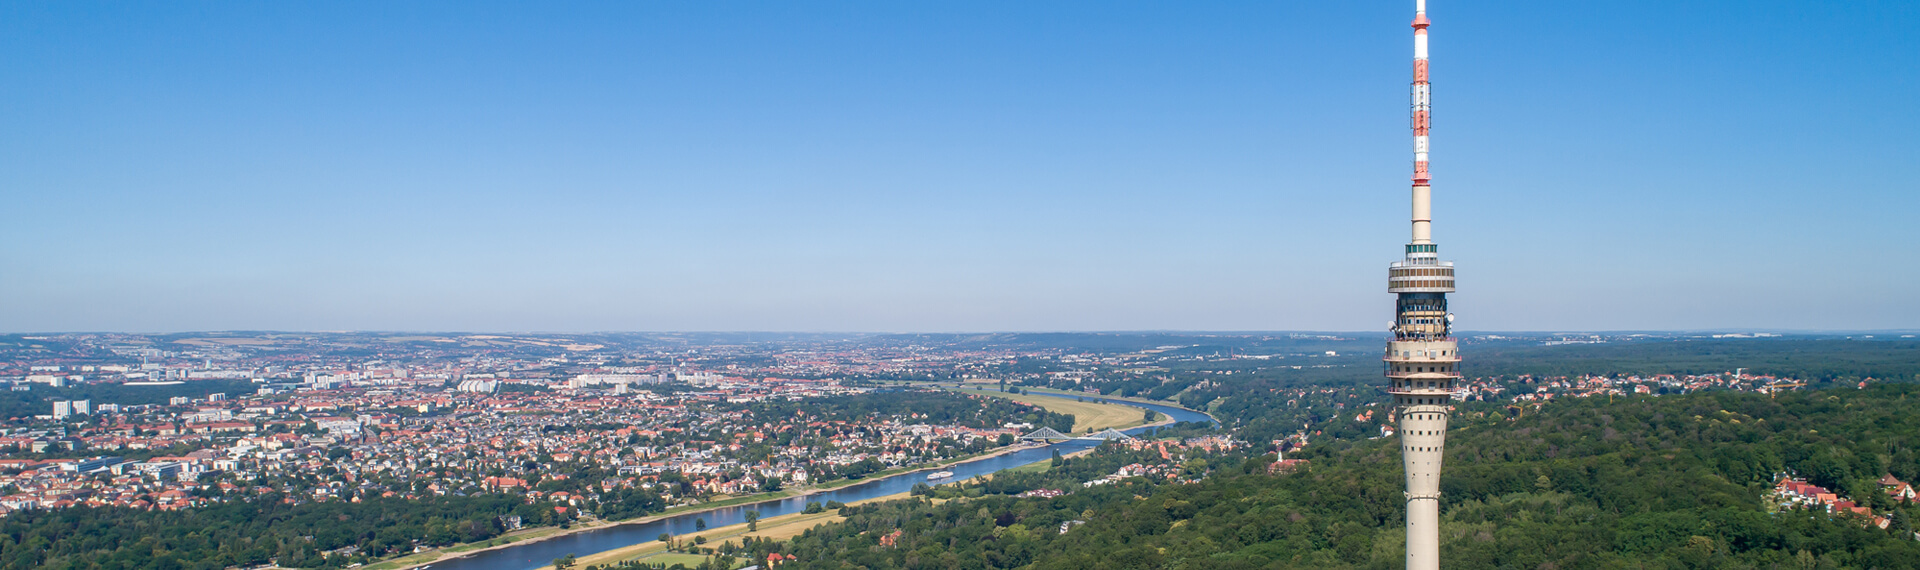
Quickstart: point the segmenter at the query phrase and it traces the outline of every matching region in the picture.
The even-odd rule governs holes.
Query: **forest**
[[[1676,396],[1564,400],[1518,418],[1482,411],[1462,411],[1450,436],[1443,490],[1442,557],[1454,568],[1920,568],[1920,542],[1913,541],[1912,504],[1895,505],[1873,481],[1884,473],[1914,480],[1920,433],[1920,385],[1900,383],[1769,396],[1727,391]],[[844,523],[817,529],[776,548],[801,558],[800,568],[1113,569],[1398,568],[1404,546],[1401,469],[1395,439],[1349,440],[1287,456],[1311,462],[1290,473],[1268,474],[1269,456],[1215,457],[1204,482],[1157,486],[1141,478],[1049,499],[1005,497],[1030,485],[980,485],[944,502],[922,499],[865,507]],[[1887,531],[1850,516],[1778,508],[1762,500],[1775,475],[1789,471],[1841,492],[1894,519]],[[1069,479],[1125,459],[1122,450],[1108,449],[1048,471]],[[1062,531],[1061,523],[1085,521]]]
[[[528,524],[555,524],[553,504],[542,501],[529,503],[516,495],[489,494],[421,499],[377,498],[362,502],[285,502],[269,495],[253,501],[224,502],[196,510],[152,511],[123,508],[78,508],[20,512],[0,519],[0,565],[9,568],[99,569],[214,569],[265,564],[271,559],[286,567],[342,566],[371,556],[411,551],[415,538],[429,546],[486,540],[503,532],[500,516],[519,515]]]

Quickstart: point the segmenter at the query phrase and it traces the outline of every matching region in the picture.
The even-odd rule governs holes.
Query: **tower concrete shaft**
[[[1451,398],[1460,376],[1457,367],[1460,360],[1456,341],[1451,335],[1452,314],[1448,311],[1446,295],[1454,291],[1454,264],[1440,261],[1432,238],[1431,193],[1429,166],[1429,135],[1431,115],[1431,86],[1429,82],[1427,19],[1424,0],[1416,0],[1414,65],[1411,92],[1411,124],[1414,136],[1414,171],[1412,181],[1412,235],[1403,260],[1390,265],[1389,292],[1397,295],[1393,334],[1383,358],[1399,422],[1406,479],[1407,521],[1406,566],[1409,570],[1434,570],[1438,568],[1439,484]]]

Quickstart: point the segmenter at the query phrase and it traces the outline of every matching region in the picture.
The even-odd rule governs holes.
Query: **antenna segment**
[[[1411,239],[1405,249],[1405,258],[1390,265],[1388,291],[1396,295],[1396,316],[1383,360],[1398,415],[1406,479],[1407,523],[1406,569],[1412,570],[1438,570],[1439,483],[1451,397],[1459,379],[1457,342],[1451,335],[1452,314],[1448,311],[1446,295],[1454,291],[1454,264],[1440,261],[1432,238],[1431,193],[1429,162],[1431,114],[1428,49],[1428,20],[1425,0],[1415,0],[1413,79],[1410,91],[1414,159],[1412,180]]]

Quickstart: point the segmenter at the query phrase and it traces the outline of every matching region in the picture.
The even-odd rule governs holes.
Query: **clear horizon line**
[[[454,335],[490,335],[513,334],[536,335],[649,334],[699,334],[920,335],[1039,334],[1180,335],[1250,335],[1295,334],[1387,335],[1390,331],[1293,329],[1255,330],[1158,329],[1073,329],[905,331],[847,330],[618,330],[560,331],[470,330],[466,331],[378,329],[342,330],[243,329],[215,329],[211,330],[148,331],[11,331],[0,335],[70,335],[105,334],[162,335],[197,334],[425,334]],[[1744,334],[1761,333],[1807,335],[1884,334],[1920,334],[1920,329],[1779,329],[1739,328],[1647,329],[1618,329],[1460,330],[1456,337],[1483,335],[1656,334]]]

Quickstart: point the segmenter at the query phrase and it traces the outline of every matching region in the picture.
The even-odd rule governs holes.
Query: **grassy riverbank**
[[[1030,391],[1035,393],[1074,397],[1096,397],[1106,399],[1179,407],[1178,403],[1170,400],[1156,400],[1147,398],[1089,393],[1041,387],[1022,387],[1022,391]]]
[[[756,531],[748,531],[746,523],[713,528],[706,531],[673,537],[676,541],[691,542],[697,537],[705,538],[705,546],[712,547],[727,541],[741,542],[744,537],[764,538],[782,540],[794,537],[816,526],[844,520],[835,509],[812,514],[798,513],[760,519]],[[692,567],[705,560],[706,556],[668,552],[666,542],[652,541],[579,557],[575,566],[581,568],[593,565],[612,565],[628,560],[671,565],[677,563]],[[908,498],[909,493],[899,493],[856,502],[852,505]],[[541,570],[551,570],[552,565]]]
[[[942,389],[964,394],[991,396],[1039,406],[1053,412],[1074,415],[1075,421],[1073,432],[1077,434],[1086,432],[1090,429],[1103,429],[1107,428],[1124,429],[1146,424],[1143,411],[1138,408],[1117,404],[1073,400],[1071,393],[1057,396],[1039,396],[1001,392],[995,389],[979,390],[980,389],[942,387]]]
[[[1102,395],[1062,390],[1050,388],[1031,387],[1021,387],[1022,390],[1040,394],[1053,395],[1064,397],[1096,397],[1104,399],[1173,407],[1197,413],[1205,414],[1211,417],[1210,411],[1194,410],[1171,400],[1156,400],[1147,398],[1109,395]],[[1215,399],[1214,405],[1218,403],[1219,399]]]
[[[369,565],[364,570],[401,570],[418,567],[441,559],[473,552],[509,547],[514,543],[550,538],[620,524],[651,522],[664,517],[710,511],[731,506],[768,501],[816,493],[910,472],[935,470],[959,463],[1013,452],[1029,448],[1028,444],[1016,444],[986,452],[929,463],[886,470],[858,479],[842,479],[815,486],[733,497],[692,505],[677,506],[656,514],[618,521],[596,521],[578,522],[568,529],[545,527],[517,531],[483,542],[462,544],[413,554]],[[906,497],[904,493],[860,502]],[[766,530],[773,519],[761,520],[761,529]],[[652,542],[660,547],[659,551],[664,553],[664,543]],[[660,559],[648,562],[683,562]],[[753,533],[762,537],[773,536],[763,533]],[[597,559],[604,553],[591,556]]]
[[[447,557],[478,551],[509,546],[512,544],[541,539],[608,526],[612,524],[601,521],[591,521],[573,525],[567,529],[552,526],[527,529],[507,533],[489,540],[475,543],[467,543],[411,554],[397,558],[367,565],[362,570],[395,570],[417,567]]]
[[[672,507],[660,513],[618,521],[591,520],[574,522],[564,529],[550,526],[514,531],[486,541],[460,544],[416,553],[368,565],[364,570],[400,570],[420,567],[441,559],[481,551],[510,547],[517,543],[544,539],[621,524],[648,522],[669,516],[710,511],[737,505],[781,499],[812,491],[784,490],[776,492],[737,496],[697,504]]]

